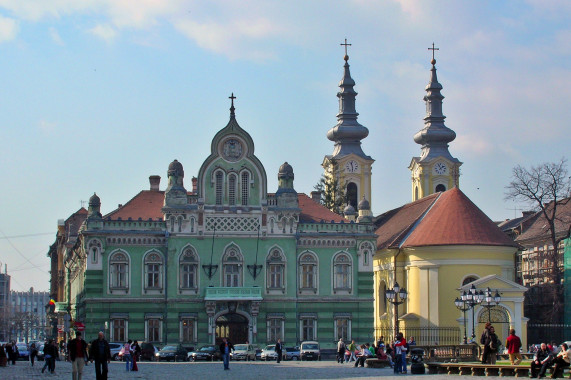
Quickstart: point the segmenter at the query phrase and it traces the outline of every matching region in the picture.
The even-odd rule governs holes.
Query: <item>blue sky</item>
[[[252,135],[269,178],[268,190],[277,190],[277,169],[286,160],[294,167],[296,190],[309,193],[320,177],[322,158],[334,150],[325,133],[336,123],[338,83],[342,75],[344,38],[348,38],[351,73],[356,82],[358,120],[370,130],[362,149],[376,160],[373,169],[373,212],[377,214],[411,201],[409,162],[421,149],[411,138],[422,127],[425,108],[422,98],[429,76],[431,54],[427,49],[433,41],[440,50],[436,53],[438,77],[443,86],[445,123],[458,134],[450,146],[451,154],[464,162],[459,187],[494,220],[509,218],[526,206],[503,200],[512,167],[560,160],[568,151],[571,87],[571,2],[543,0],[517,1],[428,1],[420,0],[286,1],[96,0],[0,0],[0,174],[3,180],[0,189],[0,262],[8,265],[13,290],[48,289],[48,246],[54,241],[58,219],[69,217],[96,190],[105,214],[148,187],[148,175],[160,174],[164,190],[167,165],[175,158],[184,164],[187,187],[209,153],[212,136],[227,124],[230,92],[235,92],[237,121]]]

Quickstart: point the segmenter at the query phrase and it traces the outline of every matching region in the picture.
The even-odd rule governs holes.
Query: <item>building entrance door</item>
[[[245,343],[248,339],[248,319],[240,314],[232,313],[233,314],[228,313],[217,318],[216,323],[216,338],[215,343],[218,344],[222,343],[222,338],[226,338],[233,344]]]

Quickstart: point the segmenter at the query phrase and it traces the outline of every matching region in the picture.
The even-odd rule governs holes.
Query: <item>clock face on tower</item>
[[[351,160],[347,162],[345,166],[345,171],[349,173],[354,173],[358,171],[359,170],[359,166],[358,162],[354,161],[355,160]]]
[[[441,175],[446,173],[447,168],[446,164],[439,162],[434,167],[434,169],[435,173]]]

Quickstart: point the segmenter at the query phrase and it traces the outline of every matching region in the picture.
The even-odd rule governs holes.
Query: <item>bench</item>
[[[496,365],[473,363],[439,363],[433,362],[426,364],[429,374],[448,374],[480,376],[504,376],[529,377],[530,366],[526,365]]]
[[[365,360],[365,366],[369,368],[383,368],[391,366],[389,360],[385,359],[371,358],[369,358]]]
[[[533,359],[534,355],[533,353],[521,353],[522,359]],[[498,358],[502,360],[509,360],[509,354],[498,354]]]

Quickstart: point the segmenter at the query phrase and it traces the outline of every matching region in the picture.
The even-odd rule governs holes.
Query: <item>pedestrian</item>
[[[551,379],[556,379],[560,371],[563,376],[563,368],[566,368],[570,366],[571,358],[571,350],[566,343],[560,345],[560,350],[556,357],[553,359],[552,363],[554,366],[552,372]]]
[[[343,338],[340,338],[337,344],[337,362],[343,364],[344,362],[344,358],[346,349],[345,344],[342,339]]]
[[[69,357],[72,364],[72,380],[82,380],[82,372],[85,365],[88,359],[87,349],[87,345],[86,341],[82,337],[82,333],[77,330],[75,338],[69,341],[67,345],[69,354]]]
[[[283,347],[281,341],[282,340],[278,338],[274,349],[277,354],[277,363],[280,363],[282,359],[282,355]]]
[[[29,358],[31,366],[32,367],[34,366],[34,362],[36,357],[38,353],[35,342],[30,345],[29,352]]]
[[[9,359],[12,363],[12,365],[15,365],[19,355],[19,351],[15,341],[11,341],[13,342],[8,346]]]
[[[400,373],[405,374],[407,373],[407,363],[406,359],[407,351],[407,342],[402,333],[398,332],[397,338],[395,342],[395,346],[396,356],[400,356],[400,366],[394,366],[397,368],[396,373]]]
[[[494,326],[490,325],[487,330],[486,338],[484,344],[484,352],[483,356],[486,356],[486,362],[481,364],[496,364],[497,353],[500,343],[499,339],[495,333]],[[487,349],[487,355],[485,354]]]
[[[485,323],[484,329],[480,338],[480,342],[483,346],[481,363],[486,365],[488,361],[488,357],[490,350],[491,349],[487,346],[486,341],[488,341],[489,329],[491,325],[490,321]]]
[[[544,377],[547,369],[551,364],[551,353],[548,349],[546,343],[541,343],[541,347],[537,350],[531,363],[531,377],[533,378],[538,377],[536,378]],[[537,371],[539,368],[539,374]]]
[[[41,371],[43,374],[46,369],[51,373],[55,373],[55,362],[59,355],[58,351],[57,344],[53,339],[49,339],[47,344],[44,345],[44,365]]]
[[[229,342],[227,338],[223,338],[223,340],[219,347],[222,355],[224,366],[224,370],[229,370],[229,359],[230,353],[234,348],[233,343]]]
[[[520,352],[521,346],[522,346],[520,338],[515,334],[515,329],[510,329],[510,334],[506,340],[506,344],[505,345],[508,351],[510,361],[512,365],[519,365],[522,360],[522,356]]]
[[[131,370],[132,364],[132,347],[131,349],[132,340],[129,339],[124,345],[121,350],[122,356],[126,364],[126,370],[127,372]]]
[[[131,369],[133,371],[138,371],[138,368],[137,363],[139,359],[141,352],[141,348],[139,345],[137,340],[135,340],[132,346],[133,358]]]
[[[408,341],[408,346],[415,346],[416,344],[415,338],[412,336],[411,336]]]
[[[350,356],[347,361],[347,362],[356,361],[355,351],[356,349],[357,348],[354,340],[352,340],[348,347],[348,349]]]
[[[107,380],[108,368],[108,363],[110,363],[111,357],[110,349],[109,344],[104,338],[104,334],[101,330],[98,334],[98,338],[94,340],[91,344],[89,353],[89,357],[93,363],[95,361],[95,366],[96,380]]]

